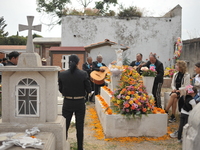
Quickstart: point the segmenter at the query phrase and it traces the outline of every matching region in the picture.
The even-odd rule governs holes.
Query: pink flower
[[[152,71],[156,71],[154,66],[151,66],[150,69]]]

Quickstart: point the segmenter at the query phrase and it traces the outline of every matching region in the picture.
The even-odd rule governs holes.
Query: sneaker
[[[174,123],[172,122],[176,122],[176,118],[171,116],[171,119],[170,117],[169,122]]]
[[[178,136],[178,131],[176,131],[170,134],[171,139],[172,138],[177,138]]]
[[[181,143],[182,143],[182,139],[181,139],[176,142]]]

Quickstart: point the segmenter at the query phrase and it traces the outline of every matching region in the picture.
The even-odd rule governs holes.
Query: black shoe
[[[169,120],[169,122],[174,123],[172,122],[176,122],[176,119],[174,115],[172,115]]]

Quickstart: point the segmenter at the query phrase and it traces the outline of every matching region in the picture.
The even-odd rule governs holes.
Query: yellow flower
[[[131,95],[131,91],[128,91],[128,95]]]
[[[151,99],[150,102],[152,105],[154,102],[154,100]]]
[[[122,102],[119,100],[117,100],[117,104],[120,104]]]
[[[129,100],[129,104],[133,104],[133,103],[132,99],[130,102]]]
[[[140,101],[139,103],[138,101],[138,105],[141,105]]]
[[[126,99],[129,100],[130,98],[130,96],[126,96]]]

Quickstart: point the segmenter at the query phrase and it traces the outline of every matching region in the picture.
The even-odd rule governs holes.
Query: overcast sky
[[[200,37],[200,16],[199,18],[200,10],[200,0],[118,0],[118,3],[122,3],[123,5],[127,7],[131,5],[133,5],[145,10],[147,13],[147,15],[155,16],[156,17],[164,15],[167,12],[179,4],[182,8],[182,39],[187,39]],[[7,26],[4,30],[9,32],[9,36],[13,35],[17,35],[16,34],[18,30],[18,24],[22,24],[27,25],[27,21],[26,16],[35,16],[34,20],[33,25],[35,25],[43,23],[47,23],[49,18],[43,14],[39,14],[36,10],[36,0],[0,0],[0,17],[3,16],[6,21]],[[44,37],[61,37],[61,27],[60,25],[56,25],[52,30],[49,30],[48,26],[44,25],[42,25],[42,32],[33,32],[41,35]],[[70,7],[77,8],[80,8],[80,5],[75,1],[77,0],[71,0],[73,5],[68,6]],[[27,31],[23,31],[18,34],[20,35],[27,36],[28,32]],[[95,6],[91,4],[90,7],[91,7]]]

